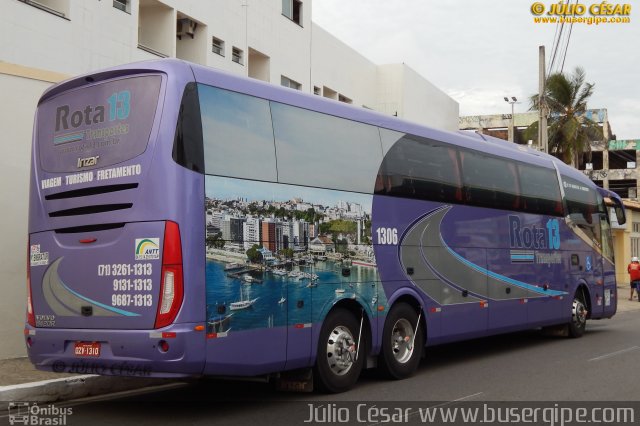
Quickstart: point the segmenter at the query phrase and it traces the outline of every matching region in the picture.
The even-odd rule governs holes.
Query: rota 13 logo
[[[56,111],[56,124],[55,131],[68,130],[70,127],[75,129],[83,125],[89,126],[93,124],[103,123],[105,120],[105,112],[108,107],[108,121],[122,120],[127,119],[130,113],[131,94],[129,90],[113,93],[107,100],[108,105],[95,105],[97,106],[88,105],[81,109],[71,112],[69,105],[59,106]]]
[[[557,219],[549,219],[546,224],[545,228],[536,226],[523,226],[519,216],[509,215],[509,225],[510,245],[512,248],[533,249],[547,249],[558,250],[560,247],[560,236],[559,223]]]

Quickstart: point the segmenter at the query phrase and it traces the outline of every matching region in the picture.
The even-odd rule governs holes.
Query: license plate
[[[75,356],[82,357],[99,357],[100,355],[101,344],[98,342],[75,342],[74,352]]]

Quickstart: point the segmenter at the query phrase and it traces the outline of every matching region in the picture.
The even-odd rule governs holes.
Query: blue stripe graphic
[[[135,313],[127,311],[106,305],[96,301],[88,298],[78,293],[71,289],[60,279],[60,283],[64,286],[64,288],[68,291],[80,298],[88,302],[96,305],[112,312],[120,314],[120,315],[132,317],[136,316],[140,316],[140,314]]]
[[[543,290],[542,288],[507,277],[488,270],[477,265],[469,261],[457,253],[448,246],[440,234],[440,238],[443,245],[450,253],[460,261],[473,269],[497,280],[530,290],[537,293],[550,296],[556,296],[565,295],[569,293],[553,290]]]
[[[55,145],[65,143],[76,141],[78,141],[84,139],[84,132],[79,132],[81,133],[66,134],[68,135],[59,136],[54,138],[54,143]]]

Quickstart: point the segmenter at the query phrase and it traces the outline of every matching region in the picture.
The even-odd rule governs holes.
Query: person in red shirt
[[[631,262],[628,266],[628,272],[630,275],[630,283],[631,287],[630,292],[630,296],[629,300],[633,299],[634,288],[636,291],[636,293],[640,295],[638,291],[640,288],[640,263],[637,257],[633,256]]]

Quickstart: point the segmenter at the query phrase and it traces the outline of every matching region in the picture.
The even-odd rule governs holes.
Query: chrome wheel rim
[[[336,326],[329,335],[327,343],[327,362],[332,372],[338,376],[342,376],[348,373],[352,368],[355,361],[356,347],[355,339],[347,327],[341,326]]]
[[[414,349],[413,345],[414,341],[414,329],[407,319],[401,318],[394,324],[392,333],[391,334],[391,345],[393,356],[398,363],[403,364],[407,362],[411,359]]]
[[[572,319],[575,326],[580,328],[585,327],[587,314],[587,310],[583,303],[579,299],[574,299],[572,307]]]

